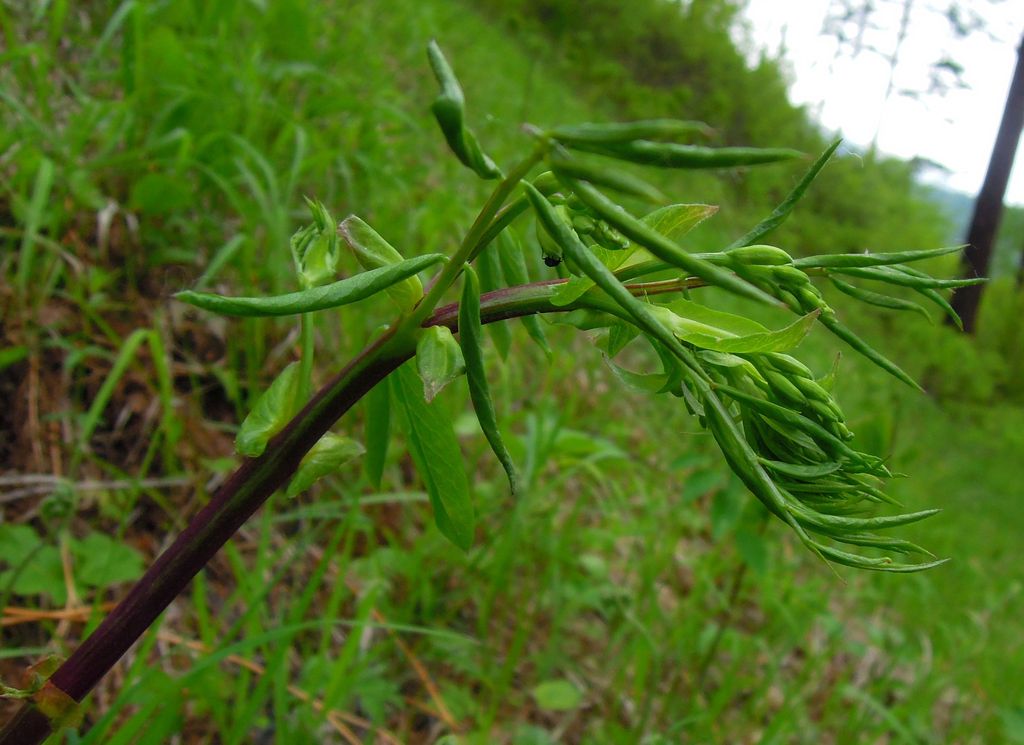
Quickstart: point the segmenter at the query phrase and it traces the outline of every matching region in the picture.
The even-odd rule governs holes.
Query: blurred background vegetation
[[[551,363],[514,325],[493,328],[494,392],[528,488],[513,502],[471,416],[459,420],[483,524],[474,550],[460,556],[436,533],[422,489],[397,441],[379,494],[351,467],[296,501],[277,496],[236,537],[91,698],[86,733],[55,736],[66,743],[432,742],[501,743],[1024,743],[1020,458],[1024,450],[1024,351],[1019,273],[1024,209],[1006,214],[976,335],[858,307],[850,325],[925,384],[924,398],[849,354],[842,359],[837,390],[862,449],[884,455],[906,477],[892,487],[909,508],[944,507],[910,536],[954,562],[920,576],[833,573],[763,516],[686,413],[621,389],[595,350],[566,327],[551,325]],[[321,3],[312,0],[53,2],[0,4],[0,538],[0,680],[14,681],[25,664],[73,647],[231,470],[233,433],[253,398],[296,353],[298,335],[285,320],[212,318],[169,299],[185,287],[254,295],[294,290],[287,238],[307,219],[301,196],[316,196],[338,217],[357,212],[407,255],[451,250],[482,200],[482,187],[449,156],[427,109],[435,90],[423,53],[429,38],[441,41],[464,85],[472,124],[492,155],[504,163],[530,142],[518,125],[667,116],[707,121],[718,143],[795,147],[815,156],[828,140],[803,109],[790,105],[778,63],[765,57],[752,67],[736,44],[737,2],[515,0]],[[929,248],[962,240],[965,199],[918,186],[913,164],[849,150],[831,164],[772,242],[795,254]],[[719,214],[691,235],[691,250],[719,249],[754,223],[787,193],[805,166],[799,163],[753,170],[666,176],[659,184],[675,201],[719,204]],[[317,317],[320,381],[353,354],[389,312],[385,305]],[[819,375],[831,366],[836,344],[816,331],[799,350]],[[338,429],[361,437],[363,412],[356,409]],[[454,411],[466,411],[465,392],[449,389],[443,396]],[[930,270],[952,276],[957,262],[940,258]]]

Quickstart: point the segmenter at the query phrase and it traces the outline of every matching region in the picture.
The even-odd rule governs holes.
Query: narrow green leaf
[[[598,186],[604,187],[623,194],[640,198],[655,204],[667,201],[665,196],[656,188],[633,174],[598,163],[576,157],[570,157],[557,151],[552,154],[550,161],[555,173],[571,178],[585,180]]]
[[[446,257],[441,254],[429,254],[361,273],[340,281],[297,292],[265,297],[235,297],[190,291],[177,292],[174,298],[203,309],[223,315],[253,317],[294,315],[337,307],[361,301],[410,277],[429,266],[445,261]]]
[[[637,164],[676,169],[713,169],[766,164],[803,157],[803,153],[791,149],[731,147],[715,148],[645,140],[634,140],[629,142],[615,143],[605,143],[578,141],[566,144],[573,149],[590,152]]]
[[[831,272],[913,288],[950,289],[981,284],[987,281],[987,278],[949,279],[941,279],[924,275],[916,276],[902,271],[896,266],[878,266],[874,267],[834,267]]]
[[[432,402],[438,393],[467,370],[460,346],[449,329],[444,326],[431,326],[423,331],[417,345],[416,358],[418,373],[423,383],[424,397],[428,403]]]
[[[294,362],[285,367],[264,393],[259,397],[241,425],[235,441],[235,446],[238,453],[248,457],[256,457],[262,454],[269,440],[284,427],[298,409],[297,393],[299,388],[299,363]]]
[[[487,380],[483,358],[482,339],[483,333],[480,315],[480,288],[476,273],[467,265],[459,310],[459,341],[464,356],[470,396],[482,430],[492,450],[506,472],[512,493],[518,493],[518,481],[515,467],[510,454],[501,436]]]
[[[734,241],[728,248],[733,248],[752,245],[757,243],[766,235],[781,225],[787,218],[819,173],[830,159],[841,143],[841,139],[837,139],[819,156],[793,189],[781,203],[774,209],[770,215],[760,222],[747,233]]]
[[[930,321],[933,320],[925,308],[917,303],[866,290],[845,282],[834,276],[829,276],[830,281],[837,289],[846,294],[868,304],[889,309],[915,312],[920,314]]]
[[[441,90],[431,107],[433,113],[451,150],[462,163],[473,171],[482,179],[492,179],[501,177],[501,171],[491,159],[484,153],[472,131],[465,125],[464,116],[465,101],[462,89],[455,75],[436,42],[431,41],[428,46],[428,58]]]
[[[303,458],[297,471],[287,487],[286,494],[289,498],[294,497],[310,488],[317,480],[339,469],[343,464],[364,453],[365,449],[362,444],[350,438],[331,433],[327,433],[317,442]]]
[[[650,251],[658,258],[675,266],[714,285],[752,299],[776,305],[775,299],[724,269],[713,265],[686,252],[670,239],[624,210],[587,183],[567,178],[566,184],[578,197],[602,218],[631,240]]]
[[[949,254],[964,250],[963,245],[931,249],[888,253],[834,254],[827,254],[802,258],[795,260],[794,264],[800,268],[822,267],[827,268],[866,268],[878,266],[907,263]]]
[[[883,557],[873,558],[849,553],[819,543],[815,543],[817,550],[830,561],[855,568],[896,573],[909,573],[927,570],[947,563],[950,559],[944,559],[918,564],[902,564],[894,562],[890,557]]]
[[[439,403],[428,404],[424,399],[422,385],[412,365],[407,362],[391,375],[390,379],[395,399],[399,404],[410,454],[425,484],[435,515],[435,521],[441,533],[461,549],[468,550],[473,543],[475,516],[467,477],[463,466],[461,449],[455,435],[450,417]]]
[[[364,270],[372,270],[400,264],[404,259],[401,253],[368,224],[356,215],[350,215],[340,223],[337,229],[338,236],[344,241]],[[418,277],[412,275],[385,289],[401,311],[407,310],[419,302],[423,296],[423,287]]]
[[[760,462],[771,470],[783,475],[803,479],[816,479],[838,471],[842,467],[842,463],[835,461],[829,461],[811,464],[795,464],[761,458]]]
[[[364,471],[369,482],[374,488],[379,490],[390,441],[391,430],[390,393],[387,384],[378,384],[365,396],[366,406],[365,435],[367,452],[364,461]]]
[[[486,250],[477,256],[476,265],[479,275],[482,291],[488,292],[504,288],[505,282],[500,254],[493,248]],[[511,329],[507,323],[500,322],[488,324],[488,331],[495,346],[502,359],[507,359],[511,346]]]
[[[552,138],[564,144],[591,143],[596,144],[608,144],[628,142],[635,140],[676,140],[694,135],[708,136],[713,132],[704,122],[667,119],[652,119],[627,122],[597,123],[586,123],[557,127],[546,134]]]
[[[871,347],[851,330],[836,320],[834,316],[824,314],[819,317],[820,322],[834,334],[845,342],[852,348],[881,368],[917,390],[924,392],[923,388],[899,367]]]
[[[522,245],[513,232],[506,230],[500,235],[497,247],[502,274],[509,285],[524,285],[530,282],[529,274]],[[532,340],[550,357],[551,350],[538,315],[527,315],[520,319]],[[484,275],[481,270],[481,284],[483,292],[495,289],[484,284]]]

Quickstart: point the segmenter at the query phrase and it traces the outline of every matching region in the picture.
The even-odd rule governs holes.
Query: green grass
[[[331,710],[347,713],[350,731],[371,742],[365,720],[407,742],[435,742],[454,720],[468,743],[909,742],[1019,741],[1022,601],[1017,490],[1024,411],[990,393],[1015,391],[997,362],[973,359],[972,346],[920,321],[863,316],[850,323],[943,397],[943,404],[923,399],[847,354],[838,391],[865,448],[893,456],[894,469],[911,474],[893,490],[910,508],[944,507],[944,514],[915,528],[916,538],[953,563],[918,577],[834,574],[764,516],[726,471],[710,440],[677,406],[622,393],[599,354],[559,325],[548,328],[555,354],[549,364],[514,324],[513,354],[490,367],[499,418],[527,486],[515,501],[472,418],[459,419],[461,442],[472,468],[482,527],[475,548],[463,557],[440,536],[397,437],[377,495],[354,466],[298,501],[276,497],[234,539],[92,699],[88,733],[56,736],[55,743],[165,742],[176,732],[187,742],[344,741]],[[212,319],[167,299],[176,290],[195,286],[247,294],[292,291],[288,236],[305,218],[301,195],[317,196],[338,216],[357,212],[408,255],[451,250],[483,192],[447,154],[426,109],[434,91],[423,48],[431,37],[440,39],[464,82],[472,125],[500,163],[529,142],[517,126],[622,117],[593,90],[546,77],[537,37],[511,37],[460,3],[423,2],[331,8],[294,0],[269,3],[131,3],[83,12],[59,1],[37,17],[3,8],[0,156],[0,333],[0,392],[39,405],[4,413],[4,473],[60,473],[72,488],[0,502],[5,522],[28,522],[55,547],[63,536],[124,535],[133,549],[151,559],[230,468],[232,432],[251,401],[299,347],[285,321]],[[702,175],[658,184],[678,200],[722,203],[722,212],[692,235],[694,250],[717,248],[746,230],[774,201],[771,195],[743,194],[745,181]],[[82,626],[43,621],[3,629],[4,681],[41,649],[60,654],[97,620]],[[321,381],[367,338],[379,313],[323,313],[315,322]],[[801,350],[824,373],[836,346],[816,331]],[[818,251],[846,228],[797,212],[792,222],[813,226]],[[562,711],[534,691],[554,680],[579,691]],[[11,605],[54,609],[56,591],[12,597]],[[143,486],[134,479],[186,477],[194,488]],[[454,385],[440,396],[456,412],[467,411],[467,396]],[[896,234],[865,238],[876,248],[908,249]],[[359,409],[336,429],[360,438],[363,414]],[[86,605],[118,597],[77,586]],[[108,487],[73,488],[86,478]],[[801,165],[778,168],[796,180]]]

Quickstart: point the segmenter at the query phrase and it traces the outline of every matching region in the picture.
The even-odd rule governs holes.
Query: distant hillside
[[[989,274],[993,278],[1012,276],[1021,270],[1024,247],[1024,207],[1012,206],[1005,209],[1000,225],[996,248]],[[930,200],[940,208],[949,221],[951,229],[947,242],[952,244],[965,241],[972,214],[975,196],[934,185],[924,186],[924,192]]]

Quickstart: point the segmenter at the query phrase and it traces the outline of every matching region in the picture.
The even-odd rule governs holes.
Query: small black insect
[[[543,258],[545,265],[549,267],[556,267],[561,264],[562,260],[560,257],[551,255],[545,255]]]

